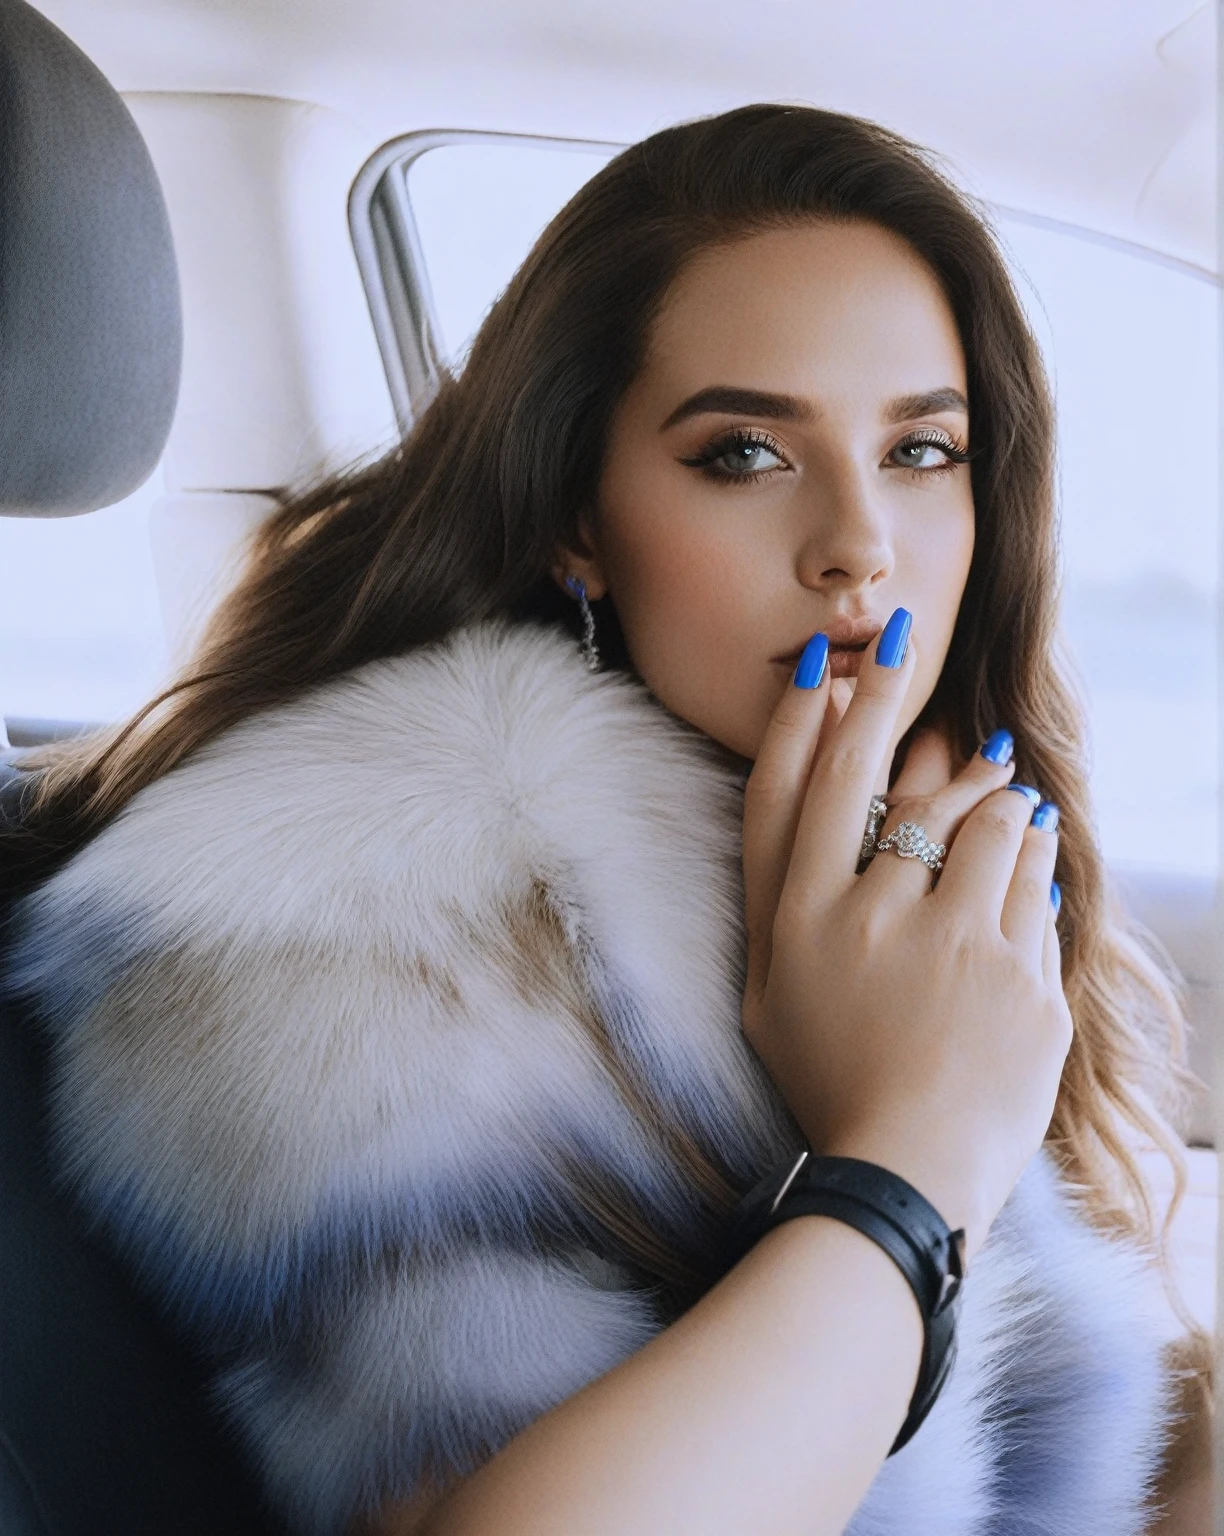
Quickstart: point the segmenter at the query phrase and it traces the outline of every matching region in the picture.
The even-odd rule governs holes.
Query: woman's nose
[[[833,587],[853,589],[871,587],[891,574],[894,560],[891,538],[883,508],[875,506],[862,474],[848,468],[824,481],[807,514],[809,518],[797,561],[797,576],[804,585],[814,589]]]

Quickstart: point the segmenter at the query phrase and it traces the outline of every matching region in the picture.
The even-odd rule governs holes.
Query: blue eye
[[[780,467],[782,461],[779,456],[763,443],[741,442],[728,447],[711,462],[732,473],[748,473]]]
[[[736,429],[719,436],[697,456],[680,460],[683,464],[700,469],[714,479],[746,481],[762,477],[789,466],[779,446],[766,434],[758,430]]]
[[[942,433],[926,433],[905,438],[890,451],[888,458],[899,467],[922,472],[935,472],[949,470],[960,464],[968,462],[968,453],[948,436]]]

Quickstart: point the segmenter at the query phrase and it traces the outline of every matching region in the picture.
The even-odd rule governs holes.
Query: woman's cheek
[[[735,652],[753,585],[751,565],[745,566],[744,552],[734,541],[722,539],[713,519],[686,516],[684,507],[641,504],[615,522],[610,578],[629,647],[644,653],[633,657],[643,676],[666,660],[672,670],[721,665]]]
[[[911,590],[927,610],[922,631],[932,652],[932,662],[938,673],[955,625],[971,563],[975,539],[973,504],[958,496],[940,518],[925,520],[923,537],[914,541],[906,560],[911,572]]]

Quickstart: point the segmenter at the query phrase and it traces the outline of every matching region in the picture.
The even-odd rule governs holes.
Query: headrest
[[[159,459],[172,421],[181,364],[181,316],[177,273],[165,204],[146,146],[117,92],[73,43],[23,0],[0,0],[0,515],[60,516],[89,511],[118,501],[146,480]]]

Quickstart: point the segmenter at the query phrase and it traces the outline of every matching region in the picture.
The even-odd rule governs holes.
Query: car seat
[[[143,482],[158,461],[173,417],[180,366],[181,320],[174,254],[160,187],[141,136],[118,94],[70,40],[22,0],[0,2],[0,515],[60,516],[89,511],[117,501]],[[10,1009],[0,1012],[0,1531],[5,1536],[244,1536],[283,1530],[263,1506],[255,1480],[209,1407],[206,1372],[184,1343],[172,1336],[49,1172],[42,1119],[48,1060],[36,1029]],[[19,817],[26,776],[0,762],[0,816]]]

